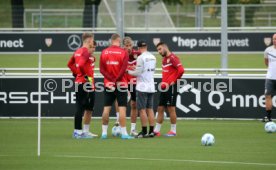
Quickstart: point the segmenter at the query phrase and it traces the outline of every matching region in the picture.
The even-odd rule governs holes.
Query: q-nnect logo
[[[74,34],[72,35],[70,35],[67,40],[67,44],[68,46],[71,50],[75,50],[81,47],[82,41],[81,43],[81,39],[78,35]]]
[[[196,112],[198,112],[202,109],[197,106],[201,104],[201,92],[197,89],[192,87],[192,85],[188,84],[179,89],[179,95],[177,97],[177,102],[176,104],[177,108],[178,108],[183,111],[183,112],[188,113],[192,110]],[[193,103],[191,104],[187,107],[182,104],[181,99],[181,94],[183,94],[185,92],[189,92],[189,89],[195,96],[195,104]]]

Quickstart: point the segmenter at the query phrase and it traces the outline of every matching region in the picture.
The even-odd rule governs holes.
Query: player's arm
[[[269,62],[268,59],[268,54],[266,50],[264,53],[264,62],[267,67]]]
[[[67,65],[68,67],[71,71],[74,76],[74,78],[77,74],[77,68],[76,68],[74,56],[72,56],[68,62]]]
[[[127,73],[134,76],[137,76],[142,74],[144,65],[143,61],[141,57],[138,57],[136,65],[136,68],[133,70],[127,70]]]
[[[179,59],[174,58],[172,61],[172,66],[176,68],[177,70],[177,79],[181,78],[184,73],[184,68],[182,64]],[[176,79],[175,81],[177,81]]]
[[[121,80],[121,79],[125,73],[127,68],[129,57],[127,52],[125,52],[125,54],[121,68],[117,77],[116,76],[116,81]]]
[[[108,74],[104,58],[102,55],[104,54],[102,53],[100,57],[100,72],[104,77],[105,78],[112,82],[115,82],[115,78],[109,74]]]

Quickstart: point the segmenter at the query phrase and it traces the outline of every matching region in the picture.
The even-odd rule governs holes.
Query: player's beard
[[[164,51],[162,55],[164,57],[168,56],[167,55],[167,51]]]

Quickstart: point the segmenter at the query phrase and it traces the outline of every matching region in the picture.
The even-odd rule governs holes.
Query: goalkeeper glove
[[[86,80],[91,83],[93,83],[93,78],[88,76],[85,76]]]

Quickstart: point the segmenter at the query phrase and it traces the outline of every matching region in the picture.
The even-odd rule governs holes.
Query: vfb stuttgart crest
[[[270,42],[272,41],[270,37],[265,37],[264,40],[265,45],[268,46],[272,43]]]
[[[45,38],[45,45],[46,43],[47,47],[50,47],[51,46],[53,41],[52,42],[52,38]]]

